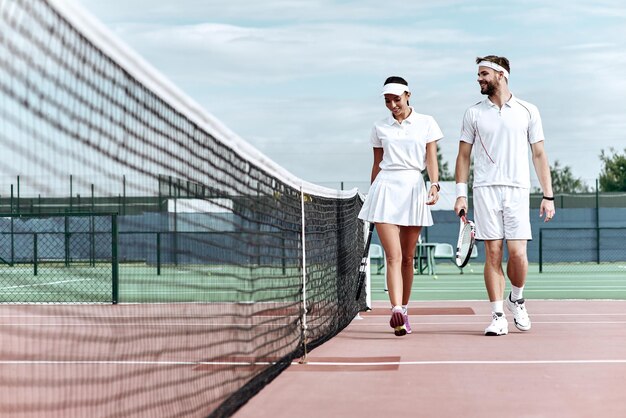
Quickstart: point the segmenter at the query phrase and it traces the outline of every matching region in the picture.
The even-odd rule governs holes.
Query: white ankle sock
[[[491,302],[492,312],[498,313],[502,313],[504,312],[503,307],[503,301],[501,300],[499,301],[497,301]]]
[[[524,287],[517,287],[512,285],[511,288],[511,293],[510,297],[511,301],[516,301],[523,298],[523,291]]]
[[[398,305],[397,305],[392,308],[392,312],[403,312],[403,310],[402,306]]]
[[[403,314],[407,314],[408,305],[402,305]]]

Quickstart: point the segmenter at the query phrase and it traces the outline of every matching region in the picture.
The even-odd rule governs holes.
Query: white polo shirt
[[[371,133],[371,142],[374,148],[383,148],[384,152],[380,166],[381,170],[400,170],[411,169],[422,171],[426,168],[426,144],[443,138],[443,133],[432,116],[419,114],[411,107],[411,115],[400,123],[390,115],[386,118],[375,123]]]
[[[544,136],[540,114],[536,106],[512,96],[501,108],[491,102],[488,98],[468,108],[464,116],[460,140],[474,145],[474,178],[473,187],[501,185],[520,187],[530,189],[529,144],[533,144],[544,140]]]

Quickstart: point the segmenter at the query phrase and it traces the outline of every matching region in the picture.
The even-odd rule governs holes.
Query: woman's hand
[[[432,183],[428,193],[428,199],[426,203],[428,205],[433,205],[438,201],[439,197],[439,189],[438,184],[434,183]]]

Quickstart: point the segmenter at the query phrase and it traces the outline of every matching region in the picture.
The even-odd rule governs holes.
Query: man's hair
[[[482,61],[489,61],[499,65],[504,68],[510,73],[511,71],[509,62],[507,58],[493,55],[487,55],[489,56],[481,57],[477,57],[476,60],[476,64],[478,64]]]
[[[392,83],[400,84],[408,86],[408,82],[403,78],[398,76],[390,76],[385,80],[384,85],[386,85]]]

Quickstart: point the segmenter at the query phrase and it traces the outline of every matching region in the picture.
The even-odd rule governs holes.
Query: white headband
[[[384,85],[381,95],[382,96],[386,94],[392,94],[397,96],[401,96],[404,92],[408,92],[410,93],[409,87],[406,85],[398,83],[389,83]]]
[[[480,66],[484,66],[495,70],[503,72],[504,76],[508,81],[509,77],[509,73],[506,69],[499,65],[493,62],[484,60],[478,63],[479,68]]]

